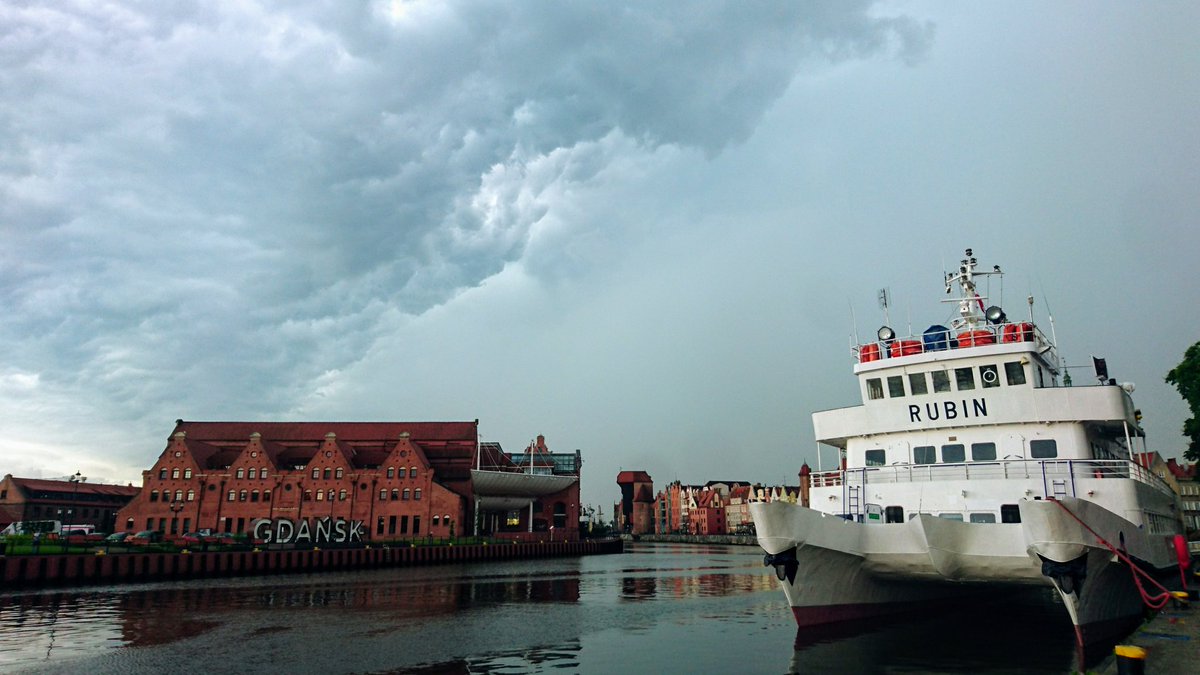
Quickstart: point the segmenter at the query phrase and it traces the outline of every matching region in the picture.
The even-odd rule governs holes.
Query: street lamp
[[[70,526],[73,525],[73,515],[77,500],[78,487],[81,482],[86,481],[86,477],[83,477],[78,470],[73,476],[68,477],[68,481],[72,484],[72,498],[71,496],[72,508],[66,509],[67,521],[68,519],[65,535],[63,538],[64,542],[64,551],[69,545],[69,538],[72,531]]]

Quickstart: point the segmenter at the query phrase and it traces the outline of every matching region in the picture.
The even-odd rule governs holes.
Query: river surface
[[[1063,610],[1039,598],[979,604],[851,631],[797,631],[790,609],[757,547],[650,544],[635,543],[624,554],[317,574],[227,578],[37,591],[0,592],[0,672],[96,673],[281,672],[304,673],[885,673],[918,672],[995,673],[1065,673],[1075,667],[1072,632]]]

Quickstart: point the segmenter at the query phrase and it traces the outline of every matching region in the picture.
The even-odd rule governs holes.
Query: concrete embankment
[[[758,545],[756,536],[732,535],[693,535],[671,534],[641,534],[639,535],[622,535],[623,540],[632,541],[670,543],[705,544],[746,545]]]
[[[1138,671],[1136,667],[1130,668],[1127,661],[1126,670],[1120,670],[1117,657],[1111,656],[1099,666],[1096,672],[1102,675],[1116,675],[1121,672],[1143,672],[1158,675],[1192,675],[1200,670],[1200,608],[1196,607],[1197,602],[1194,591],[1190,602],[1173,602],[1121,642],[1122,645],[1140,648],[1143,656],[1142,671]]]
[[[284,573],[307,573],[339,570],[395,567],[617,553],[623,552],[624,542],[619,539],[572,542],[423,546],[390,548],[384,547],[301,550],[257,550],[206,552],[39,555],[0,556],[0,576],[4,588],[58,585],[101,584],[155,580]]]

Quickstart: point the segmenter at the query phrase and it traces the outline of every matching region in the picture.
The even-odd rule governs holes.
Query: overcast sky
[[[1200,195],[1200,4],[1192,2],[804,2],[438,2],[4,2],[0,11],[0,474],[137,482],[163,448],[175,420],[479,420],[482,437],[517,452],[540,433],[553,450],[584,453],[583,501],[611,510],[619,469],[646,469],[657,484],[732,479],[792,484],[803,460],[816,464],[810,412],[857,402],[848,336],[872,333],[882,322],[875,291],[889,287],[899,331],[947,321],[940,276],[970,246],[983,265],[1005,268],[1003,304],[1019,317],[1031,292],[1041,326],[1052,312],[1062,353],[1074,365],[1104,355],[1114,378],[1135,382],[1152,449],[1178,457],[1186,406],[1163,378],[1200,334],[1197,312]]]

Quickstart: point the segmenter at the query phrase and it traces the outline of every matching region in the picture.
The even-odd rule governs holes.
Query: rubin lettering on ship
[[[924,422],[941,420],[952,420],[960,418],[984,417],[988,416],[986,399],[979,398],[970,400],[969,405],[967,400],[957,401],[946,401],[927,403],[923,406],[915,404],[908,405],[910,422]],[[924,411],[924,419],[921,418]]]

